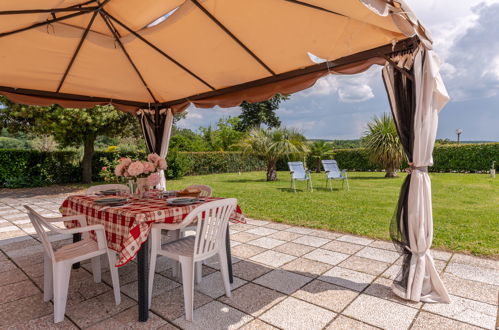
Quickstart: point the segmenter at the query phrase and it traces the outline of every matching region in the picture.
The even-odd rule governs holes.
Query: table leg
[[[137,264],[138,286],[138,306],[139,322],[147,322],[148,318],[149,309],[148,302],[148,284],[149,262],[149,239],[142,244],[140,249],[137,254]]]
[[[75,233],[77,234],[73,234],[73,243],[75,243],[81,241],[82,237],[82,234],[80,233]],[[72,267],[74,269],[79,269],[80,267],[80,263],[78,262],[79,263],[74,263]]]
[[[228,269],[230,283],[233,283],[233,274],[232,263],[231,250],[230,241],[229,226],[227,226],[226,233],[226,250]]]

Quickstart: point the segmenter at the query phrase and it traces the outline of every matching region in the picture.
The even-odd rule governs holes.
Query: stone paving
[[[389,242],[331,232],[291,226],[265,221],[249,220],[247,225],[231,224],[231,235],[235,278],[232,298],[225,297],[217,262],[211,261],[204,265],[202,283],[196,286],[194,322],[184,320],[182,287],[171,271],[172,263],[165,259],[159,259],[149,322],[141,324],[137,322],[137,288],[135,264],[131,263],[119,269],[123,302],[118,307],[114,304],[109,273],[104,271],[102,283],[94,283],[88,263],[78,270],[72,271],[65,321],[56,325],[53,324],[53,306],[51,302],[44,303],[42,298],[43,268],[42,249],[22,205],[29,204],[46,216],[59,216],[58,208],[69,191],[63,191],[53,195],[45,195],[43,191],[0,192],[0,329],[71,329],[78,328],[101,329],[309,329],[493,329],[497,327],[499,280],[499,261],[434,250],[436,263],[452,299],[451,304],[429,304],[404,301],[395,296],[390,289],[391,282],[400,267],[400,258]],[[67,244],[70,240],[63,237],[53,237]]]

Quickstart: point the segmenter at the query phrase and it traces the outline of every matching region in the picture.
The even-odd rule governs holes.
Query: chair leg
[[[310,189],[312,193],[313,191],[313,186],[311,176],[309,179],[310,185]]]
[[[121,302],[120,284],[119,279],[118,268],[114,265],[116,265],[116,253],[109,249],[107,254],[109,265],[109,269],[111,277],[115,299],[116,306],[117,304],[118,306]]]
[[[293,187],[293,189],[296,194],[296,185],[295,180],[292,181]]]
[[[231,289],[229,276],[228,269],[227,257],[226,253],[225,246],[221,245],[218,255],[219,256],[220,268],[226,294],[227,297],[231,297]]]
[[[100,255],[91,259],[92,272],[95,284],[96,283],[100,283],[101,281],[101,257]],[[111,265],[109,265],[110,270],[111,269]]]
[[[153,291],[153,283],[155,274],[155,270],[157,258],[157,253],[161,246],[161,230],[153,228],[150,233],[151,241],[151,249],[149,269],[148,290],[148,297],[149,301],[148,302],[149,308],[151,307]]]
[[[69,284],[71,269],[72,265],[66,264],[63,262],[59,262],[54,265],[53,270],[54,302],[54,323],[57,323],[63,321],[65,312]]]
[[[193,321],[193,313],[194,279],[194,263],[192,259],[188,258],[180,257],[180,260],[182,276],[183,288],[184,298],[185,316],[187,321]]]
[[[195,283],[197,284],[201,283],[202,279],[202,268],[203,262],[201,261],[195,263],[195,274],[196,272]]]
[[[180,278],[181,274],[180,265],[178,261],[175,261],[173,266],[172,269],[172,275],[178,277],[176,278]],[[172,236],[173,240],[177,240],[181,238],[182,234],[181,230],[179,229],[177,230],[171,231]]]
[[[50,257],[46,254],[44,256],[44,298],[43,296],[44,301],[48,301],[53,298],[54,291],[53,284],[53,270],[52,261]]]
[[[351,190],[349,188],[348,178],[345,179],[347,187],[347,191]]]

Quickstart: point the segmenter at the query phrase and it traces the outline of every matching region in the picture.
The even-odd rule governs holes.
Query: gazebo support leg
[[[149,258],[149,239],[147,239],[142,245],[140,249],[137,254],[137,266],[138,288],[138,308],[139,322],[147,322],[149,314],[148,288]]]

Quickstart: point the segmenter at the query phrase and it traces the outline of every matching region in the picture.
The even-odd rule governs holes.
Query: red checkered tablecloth
[[[119,254],[116,266],[120,267],[124,265],[134,258],[143,243],[148,239],[152,223],[179,223],[195,208],[202,203],[197,203],[192,205],[182,206],[169,206],[164,199],[152,199],[134,200],[125,206],[115,207],[108,207],[94,204],[94,200],[101,197],[74,195],[67,198],[62,204],[60,210],[63,216],[76,215],[82,214],[86,215],[88,225],[100,224],[104,225],[107,240],[109,248],[115,251]],[[238,205],[236,210],[231,217],[231,221],[235,222],[246,223],[243,215]],[[69,221],[64,223],[67,228],[73,228],[78,226],[77,221]],[[204,198],[205,202],[221,199],[211,197],[209,198]]]

